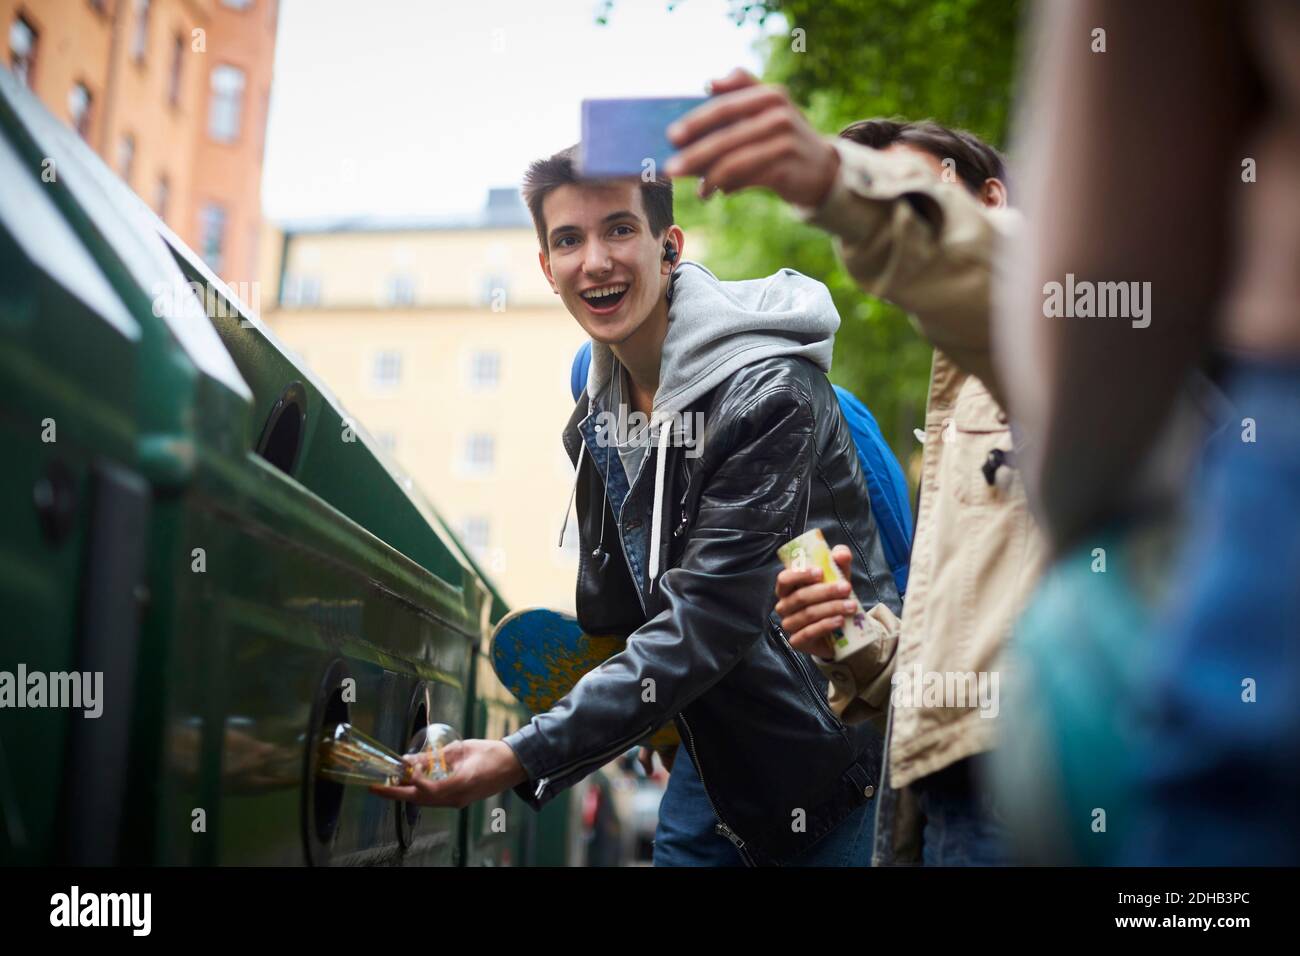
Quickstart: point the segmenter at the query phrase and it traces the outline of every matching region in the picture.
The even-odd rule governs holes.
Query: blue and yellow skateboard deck
[[[622,650],[626,644],[626,635],[589,635],[584,633],[574,616],[545,608],[528,608],[512,612],[498,623],[492,636],[490,656],[497,677],[513,696],[534,714],[544,712],[569,693],[584,675]],[[654,733],[647,744],[658,749],[676,747],[679,739],[675,726],[668,724]]]

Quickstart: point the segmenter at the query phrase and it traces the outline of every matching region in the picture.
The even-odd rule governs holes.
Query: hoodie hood
[[[655,463],[652,521],[647,560],[647,574],[651,591],[659,569],[665,471],[668,444],[676,414],[743,367],[776,356],[802,356],[826,372],[830,371],[834,338],[840,319],[826,285],[787,268],[761,279],[723,282],[701,264],[687,260],[676,267],[669,290],[669,324],[661,356],[660,379],[651,414],[650,433],[658,448]],[[617,362],[609,346],[593,341],[586,391],[593,408],[617,371]],[[602,539],[597,551],[603,550],[604,527],[602,514]]]
[[[662,351],[659,384],[654,401],[652,420],[670,416],[685,408],[742,367],[770,357],[798,355],[811,360],[824,371],[830,371],[834,339],[840,320],[827,286],[789,268],[760,279],[723,282],[704,266],[688,259],[675,270],[670,291],[669,324]],[[593,341],[587,384],[587,395],[594,403],[613,375],[616,360],[608,346]]]

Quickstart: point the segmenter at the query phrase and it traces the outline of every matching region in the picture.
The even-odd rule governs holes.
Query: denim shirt
[[[587,447],[587,452],[601,477],[607,491],[614,520],[606,530],[607,534],[619,534],[623,528],[623,548],[632,578],[639,588],[644,586],[649,528],[647,515],[629,525],[623,522],[622,509],[630,493],[632,482],[626,474],[612,438],[603,437],[604,422],[597,423],[605,409],[593,403],[592,412],[577,426]],[[640,471],[645,472],[644,463],[650,458],[648,451]]]

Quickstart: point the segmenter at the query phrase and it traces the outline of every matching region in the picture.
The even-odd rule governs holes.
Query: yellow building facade
[[[586,337],[540,273],[536,235],[515,190],[493,190],[483,214],[459,220],[413,222],[359,220],[343,223],[287,224],[277,242],[280,255],[267,257],[262,292],[262,317],[339,398],[353,418],[369,431],[460,534],[513,607],[540,605],[573,610],[577,560],[573,522],[565,546],[557,544],[574,472],[559,439],[573,405],[569,382],[573,356]]]

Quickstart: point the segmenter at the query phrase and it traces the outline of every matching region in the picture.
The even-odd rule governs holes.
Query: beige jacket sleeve
[[[997,249],[1019,227],[1020,215],[1009,209],[991,209],[981,204],[958,182],[942,182],[922,158],[907,153],[888,153],[838,138],[832,140],[842,163],[827,197],[817,209],[797,209],[802,219],[835,235],[838,251],[852,276],[864,291],[897,304],[912,315],[922,335],[967,372],[981,379],[1000,405],[1003,393],[991,360],[990,339],[991,296]]]
[[[877,604],[863,613],[865,627],[872,636],[870,643],[842,660],[827,661],[814,656],[813,660],[829,682],[828,701],[835,714],[848,725],[870,720],[883,731],[890,697],[900,626],[900,619],[885,604]]]

